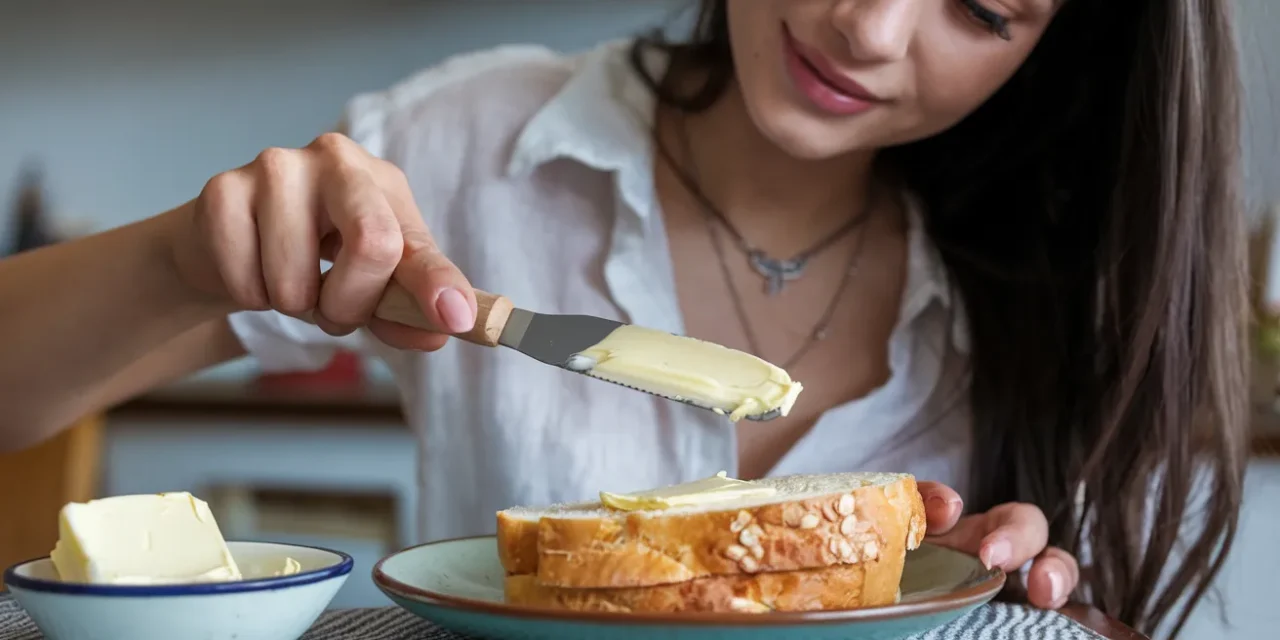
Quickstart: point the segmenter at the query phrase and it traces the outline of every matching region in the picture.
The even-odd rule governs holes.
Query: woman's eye
[[[984,5],[978,0],[960,0],[971,16],[980,22],[994,33],[1006,41],[1011,40],[1011,35],[1009,31],[1009,19]]]

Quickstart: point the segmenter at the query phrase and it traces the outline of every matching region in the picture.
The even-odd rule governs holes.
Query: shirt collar
[[[534,115],[518,136],[507,170],[508,176],[526,175],[541,165],[557,159],[571,159],[603,172],[617,172],[625,177],[636,172],[651,174],[652,140],[654,97],[629,66],[629,41],[612,41],[575,59],[572,76],[556,95]],[[635,212],[645,217],[652,212],[649,206]]]
[[[655,101],[651,91],[630,67],[630,40],[614,40],[576,58],[571,79],[530,119],[518,136],[506,171],[510,178],[528,174],[540,166],[557,159],[569,159],[603,172],[614,172],[627,211],[644,219],[656,213],[652,184],[653,141],[651,136]],[[961,301],[954,294],[943,262],[924,230],[920,202],[908,194],[908,274],[899,320],[904,326],[935,301],[952,314],[951,340],[956,348],[966,354],[970,348],[967,321]],[[645,61],[659,72],[665,61],[655,53]]]

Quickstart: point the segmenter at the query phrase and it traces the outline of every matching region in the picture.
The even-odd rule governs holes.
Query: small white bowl
[[[228,546],[246,579],[235,582],[158,586],[121,586],[72,583],[60,581],[49,557],[18,563],[4,572],[5,585],[46,637],[56,640],[296,640],[308,630],[331,601],[352,570],[354,561],[348,554],[314,547],[262,542],[228,542]],[[280,578],[272,575],[284,566],[286,558],[293,558],[301,565],[301,572]]]

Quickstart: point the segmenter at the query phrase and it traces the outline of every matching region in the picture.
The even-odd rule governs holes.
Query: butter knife
[[[390,283],[373,314],[378,318],[429,331],[449,334],[466,342],[485,347],[507,347],[545,364],[614,384],[722,414],[730,413],[737,407],[720,407],[708,406],[686,398],[670,396],[591,375],[591,363],[575,356],[594,347],[625,323],[587,315],[560,315],[539,313],[516,307],[508,297],[475,289],[478,310],[475,324],[469,332],[453,334],[434,325],[423,315],[415,299],[401,285]],[[765,421],[779,417],[780,411],[776,409],[765,413],[745,416],[750,420]]]

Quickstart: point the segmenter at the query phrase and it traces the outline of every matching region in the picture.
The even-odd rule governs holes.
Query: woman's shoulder
[[[358,95],[348,102],[344,115],[343,130],[375,155],[395,161],[417,146],[427,145],[440,152],[454,146],[471,149],[484,140],[513,135],[556,94],[572,76],[580,56],[562,54],[538,45],[509,45],[452,56],[413,75],[385,90]]]

